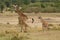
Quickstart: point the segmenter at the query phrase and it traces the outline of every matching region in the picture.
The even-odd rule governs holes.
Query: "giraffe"
[[[46,21],[40,16],[39,18],[42,23],[42,27],[43,31],[46,30],[48,30],[48,22]]]
[[[24,14],[23,13],[20,9],[19,11],[19,6],[17,5],[13,6],[15,7],[15,10],[18,15],[19,15],[18,20],[19,20],[19,24],[21,27],[21,32],[27,32],[27,29],[28,25],[24,22],[29,18]]]

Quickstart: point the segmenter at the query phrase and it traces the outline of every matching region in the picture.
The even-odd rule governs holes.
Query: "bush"
[[[3,3],[2,5],[1,3],[0,8],[1,13],[3,13],[4,7]]]
[[[24,5],[23,10],[25,12],[29,12],[27,13],[32,12],[38,13],[36,12],[48,13],[57,13],[55,12],[59,13],[60,11],[60,7],[58,3],[55,3],[57,4],[50,2],[51,3],[46,2],[48,3],[43,2],[45,3],[40,2],[42,3],[36,2],[37,3],[32,3],[28,5]]]
[[[37,13],[41,10],[37,7],[28,7],[22,11],[29,13],[33,12]]]
[[[31,7],[40,7],[41,5],[41,3],[31,3],[31,4],[27,6]]]
[[[48,26],[53,26],[53,24],[49,24]]]
[[[43,4],[41,4],[41,8],[45,8],[45,5]]]
[[[1,32],[0,37],[4,37],[5,35],[6,34],[2,33]]]
[[[15,37],[11,38],[11,40],[25,40],[29,39],[29,38],[25,36],[21,36],[18,38],[17,36],[13,36]]]
[[[12,40],[19,40],[19,38],[15,36],[12,38],[10,39]],[[21,40],[22,40],[22,39],[21,38]]]

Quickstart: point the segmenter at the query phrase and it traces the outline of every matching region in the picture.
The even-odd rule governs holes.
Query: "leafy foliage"
[[[0,11],[3,12],[4,8],[10,8],[10,10],[13,4],[16,4],[20,6],[24,7],[22,8],[23,11],[29,11],[32,12],[35,11],[36,9],[35,10],[33,10],[36,7],[40,9],[37,9],[37,12],[39,11],[39,12],[60,12],[60,0],[0,0]],[[34,7],[34,8],[31,8],[31,7]],[[2,6],[2,7],[1,7]],[[12,10],[13,10],[13,9]],[[33,10],[33,11],[32,11]]]
[[[30,3],[30,0],[23,0],[23,2],[26,6],[27,5]]]
[[[35,3],[37,1],[35,0],[31,0],[32,3]]]

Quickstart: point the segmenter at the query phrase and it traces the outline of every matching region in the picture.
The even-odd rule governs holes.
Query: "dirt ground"
[[[60,16],[59,18],[60,13],[40,13],[36,14],[32,13],[25,13],[25,15],[27,15],[29,19],[26,21],[31,22],[31,18],[34,18],[35,22],[35,23],[39,23],[40,22],[41,23],[39,19],[38,18],[39,16],[43,16],[41,17],[49,23],[53,23],[60,24]],[[7,23],[14,24],[18,24],[18,17],[17,13],[14,13],[7,12],[3,13],[0,13],[0,23],[7,24]],[[31,24],[31,23],[30,22],[30,24]]]

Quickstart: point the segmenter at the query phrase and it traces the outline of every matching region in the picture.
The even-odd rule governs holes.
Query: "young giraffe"
[[[19,15],[18,19],[19,21],[19,25],[21,25],[21,33],[22,31],[26,32],[27,30],[28,25],[24,22],[29,18],[25,15],[24,15],[22,11],[20,9],[19,11],[19,6],[15,5],[15,10],[18,14]]]
[[[43,31],[46,30],[48,30],[48,22],[46,21],[40,16],[39,19],[40,19],[42,23],[42,27]]]

